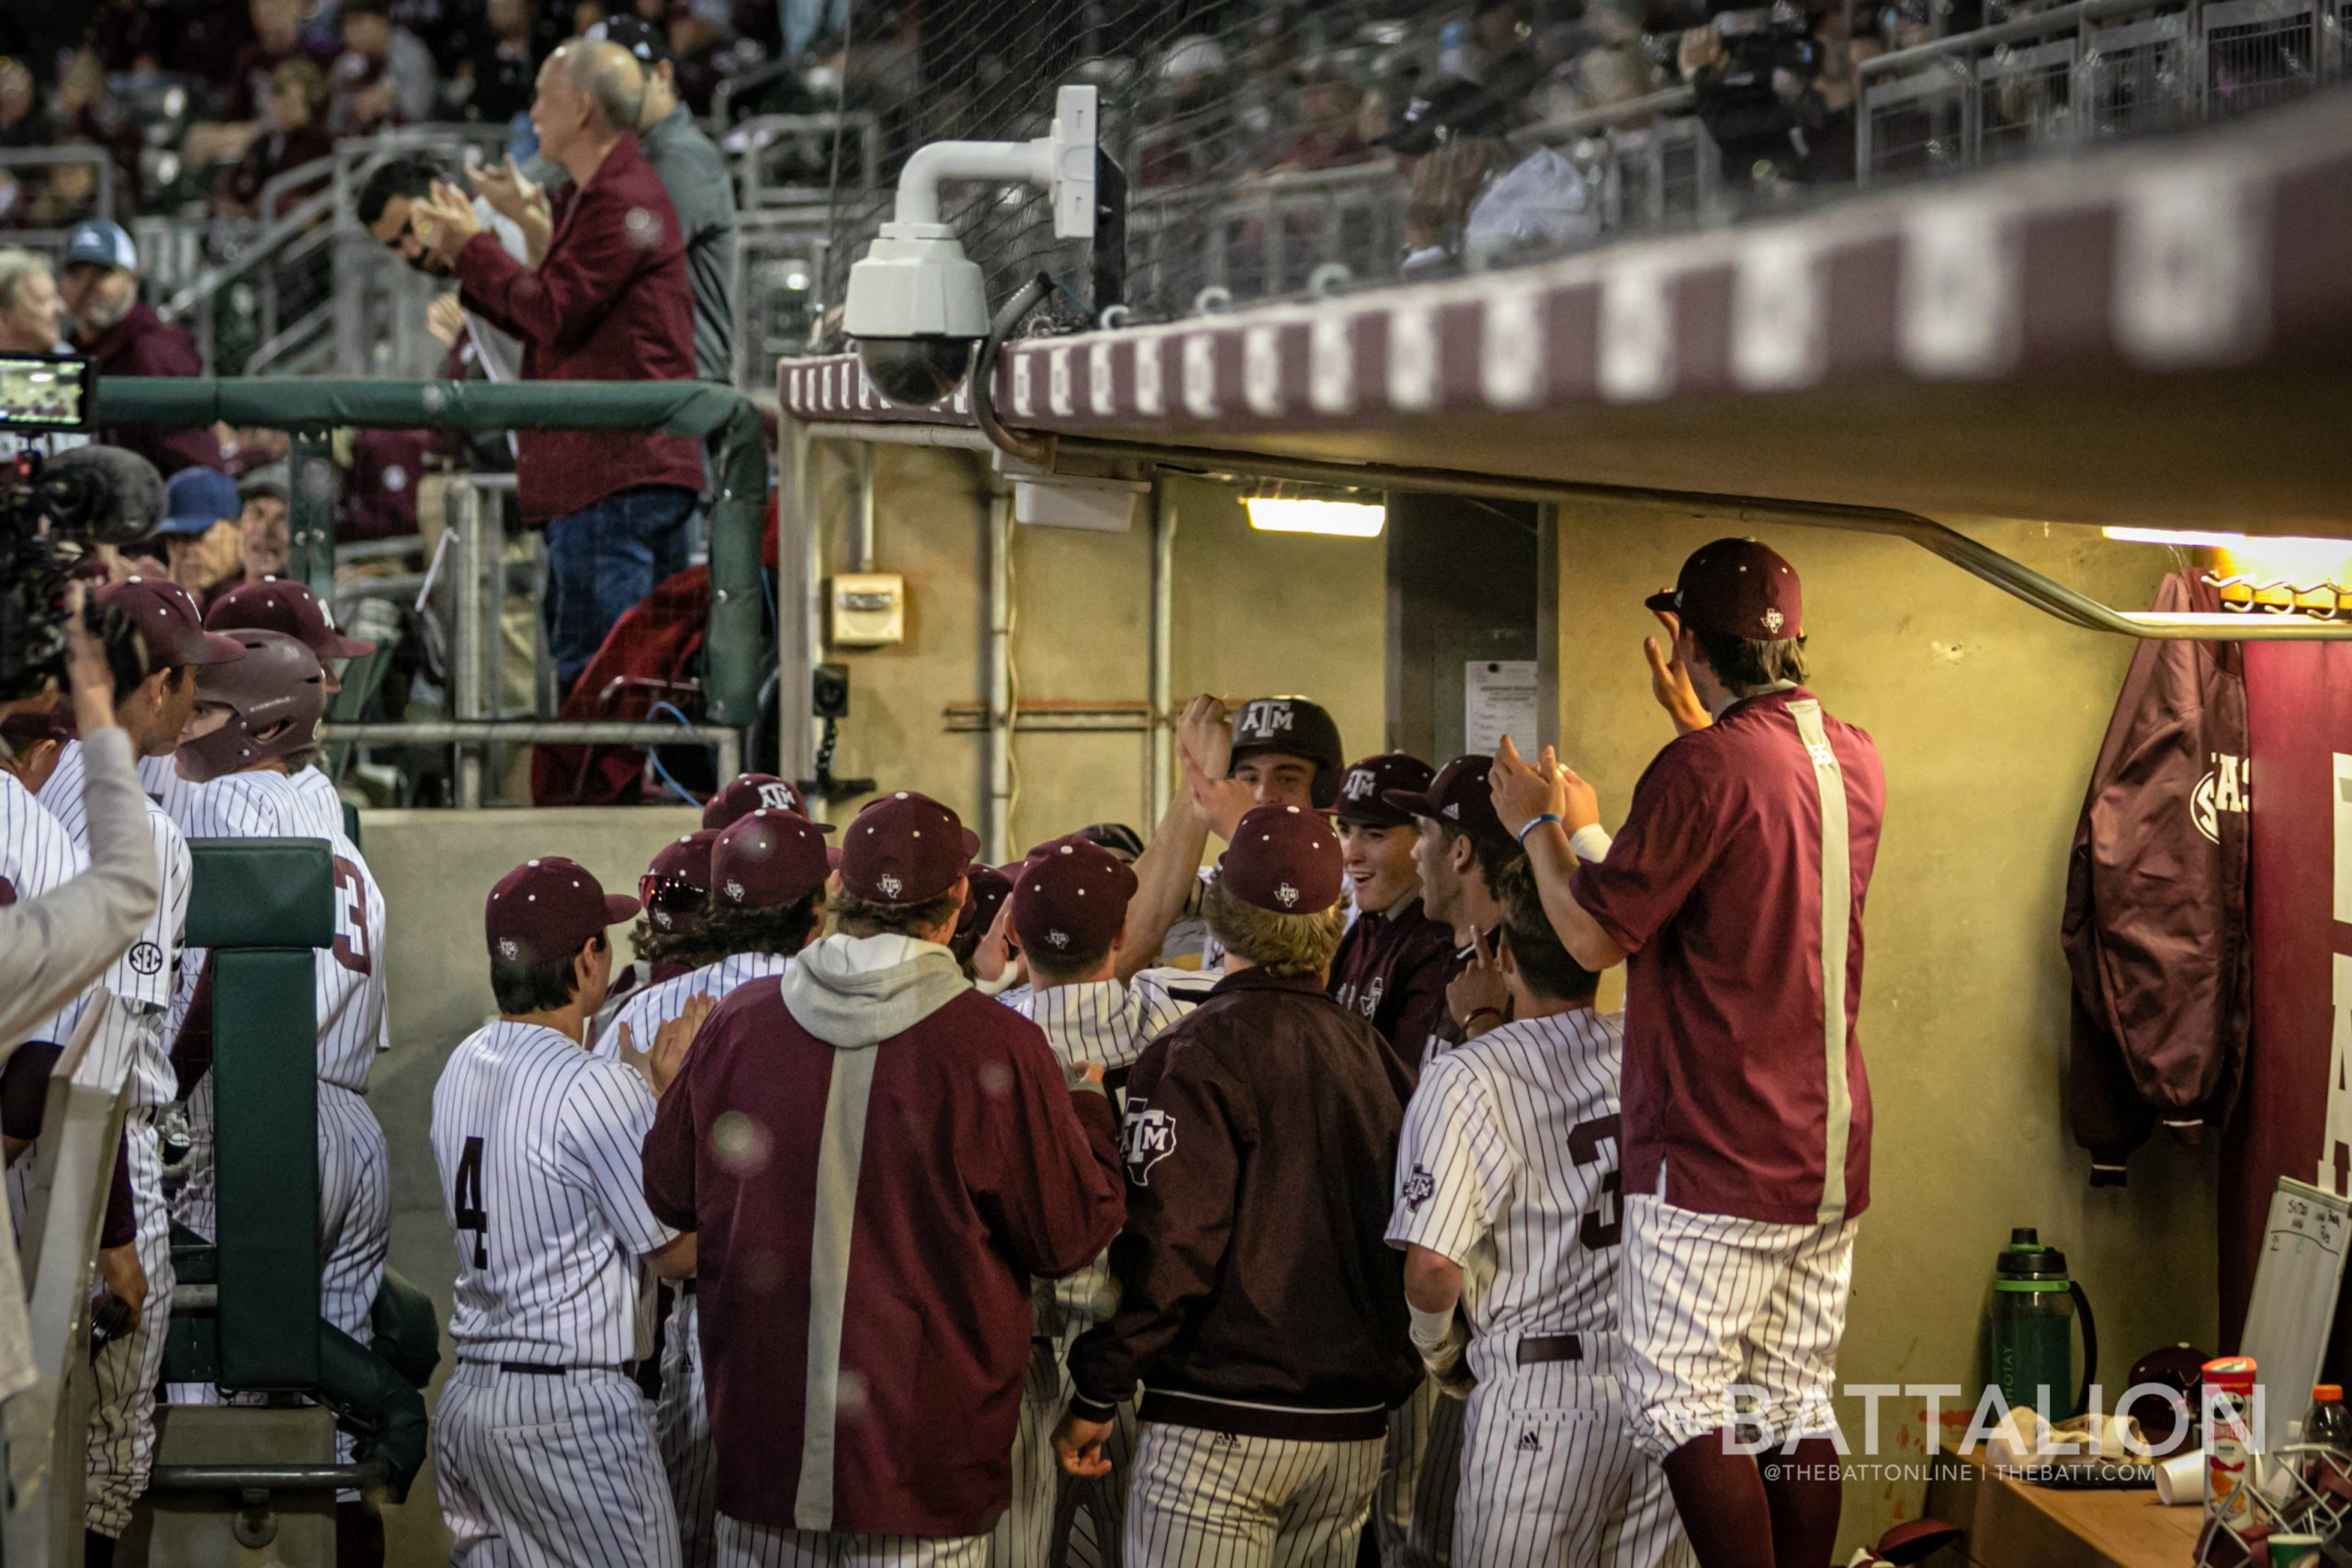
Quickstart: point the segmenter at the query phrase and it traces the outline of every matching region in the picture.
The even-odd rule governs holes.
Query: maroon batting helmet
[[[198,705],[227,708],[230,716],[218,728],[183,744],[177,751],[179,773],[192,782],[204,783],[245,770],[257,762],[286,757],[314,746],[326,701],[322,672],[317,657],[297,638],[277,632],[244,627],[223,634],[243,646],[243,656],[227,662],[198,667]]]

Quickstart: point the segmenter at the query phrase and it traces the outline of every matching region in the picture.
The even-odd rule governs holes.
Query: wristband
[[[1545,823],[1558,825],[1562,824],[1562,818],[1555,814],[1544,813],[1532,818],[1521,827],[1517,835],[1517,841],[1523,847],[1527,836],[1539,826]]]
[[[1611,837],[1597,823],[1591,823],[1576,830],[1570,837],[1570,847],[1581,861],[1597,863],[1606,859],[1611,843]]]
[[[1453,1310],[1450,1307],[1442,1313],[1429,1312],[1417,1306],[1408,1298],[1407,1303],[1410,1321],[1408,1336],[1418,1349],[1435,1355],[1443,1348],[1453,1334],[1455,1318]]]
[[[1502,1010],[1491,1006],[1483,1006],[1475,1009],[1463,1020],[1461,1027],[1466,1032],[1475,1025],[1482,1016],[1490,1015],[1501,1021],[1505,1018]]]

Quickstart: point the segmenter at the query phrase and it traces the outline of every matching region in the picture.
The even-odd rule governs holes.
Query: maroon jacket
[[[2092,1154],[2092,1185],[2123,1185],[2126,1157],[2159,1122],[2190,1141],[2227,1120],[2242,1074],[2250,1017],[2248,736],[2243,651],[2238,644],[2151,640],[2139,644],[2101,748],[2071,849],[2061,940],[2074,978],[2068,1103],[2075,1141]],[[2218,596],[2187,572],[2174,572],[2158,590],[2158,611],[2218,611]]]
[[[82,347],[101,377],[200,377],[205,373],[194,340],[185,329],[164,322],[152,306],[142,301],[134,304],[119,321]],[[222,456],[211,428],[195,427],[175,431],[151,425],[108,430],[98,438],[148,457],[165,478],[187,466],[222,467]]]
[[[1377,914],[1359,914],[1343,937],[1332,965],[1329,988],[1332,999],[1371,1023],[1388,1043],[1410,1081],[1416,1081],[1429,1039],[1448,1021],[1446,987],[1453,970],[1454,942],[1452,930],[1427,917],[1417,893]]]
[[[832,937],[804,952],[786,976],[740,987],[710,1015],[645,1143],[646,1197],[662,1223],[698,1233],[697,1293],[720,1511],[756,1526],[861,1534],[963,1538],[986,1532],[1011,1501],[1011,1459],[1032,1334],[1031,1275],[1066,1275],[1091,1262],[1118,1230],[1124,1213],[1111,1107],[1097,1085],[1074,1093],[1038,1028],[968,987],[945,947],[899,939]]]
[[[469,242],[455,264],[466,306],[523,343],[525,380],[688,381],[695,378],[691,287],[685,254],[673,204],[633,135],[616,143],[585,187],[569,182],[551,196],[554,225],[547,254],[537,270],[517,262],[487,230]],[[625,490],[659,484],[699,491],[705,483],[701,443],[694,437],[609,429],[516,431],[518,499],[524,522],[537,526]]]

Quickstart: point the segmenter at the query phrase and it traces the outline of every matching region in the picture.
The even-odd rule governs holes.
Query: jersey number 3
[[[481,1193],[482,1139],[478,1136],[466,1139],[455,1176],[452,1201],[454,1224],[458,1233],[474,1232],[473,1268],[486,1269],[488,1218]]]
[[[1622,1237],[1622,1168],[1611,1168],[1600,1182],[1596,1208],[1583,1216],[1580,1230],[1581,1241],[1588,1250],[1600,1250],[1619,1245]],[[1619,1137],[1620,1117],[1612,1114],[1579,1123],[1569,1134],[1569,1151],[1577,1165],[1592,1164],[1601,1157],[1600,1145],[1603,1139],[1615,1143]]]
[[[372,973],[372,957],[368,943],[366,895],[358,869],[339,855],[334,861],[335,897],[335,933],[332,948],[334,958],[344,967],[365,976]]]

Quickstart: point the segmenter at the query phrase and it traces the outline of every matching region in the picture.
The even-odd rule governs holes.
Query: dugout
[[[1978,1330],[1992,1257],[2015,1224],[2059,1237],[2098,1306],[2103,1383],[2154,1345],[2230,1346],[2245,1305],[2248,1192],[2319,1168],[2317,1141],[2274,1169],[2234,1137],[2155,1141],[2132,1156],[2129,1186],[2094,1188],[2065,1123],[2069,976],[2058,942],[2068,841],[2137,637],[2307,638],[2285,652],[2314,693],[2352,693],[2342,622],[2245,614],[2196,626],[2143,617],[2165,573],[2221,558],[2106,538],[2102,526],[2175,527],[2352,539],[2341,426],[2352,318],[2339,282],[2352,113],[2327,102],[2222,135],[1851,202],[1834,212],[1720,234],[1639,242],[1513,271],[1008,345],[992,380],[997,417],[1046,459],[1002,457],[959,398],[929,410],[888,405],[850,355],[783,363],[785,536],[805,545],[781,598],[787,642],[847,667],[857,703],[834,766],[991,806],[998,853],[1088,819],[1151,820],[1170,782],[1165,720],[1191,692],[1303,692],[1333,709],[1351,750],[1462,748],[1476,652],[1536,666],[1535,728],[1599,786],[1611,822],[1669,729],[1646,694],[1642,603],[1706,539],[1754,533],[1804,572],[1815,687],[1878,739],[1890,778],[1861,1029],[1877,1108],[1875,1201],[1862,1223],[1842,1382],[1980,1385]],[[1037,470],[1134,490],[1096,533],[1017,523],[1012,486]],[[1386,528],[1373,539],[1253,533],[1245,502],[1266,495],[1385,504]],[[1839,1556],[1922,1508],[1925,1469],[1849,1481]],[[904,637],[878,644],[837,637],[841,580],[878,572],[903,580]],[[2324,804],[2281,795],[2270,829],[2324,869],[2337,830]],[[1918,1457],[1922,1422],[1879,1412],[1882,1456]],[[2284,1004],[2329,1016],[2324,954]],[[2238,568],[2275,579],[2256,537]],[[2256,1085],[2244,1104],[2267,1116],[2279,1090]],[[2352,731],[2310,742],[2352,752]]]

